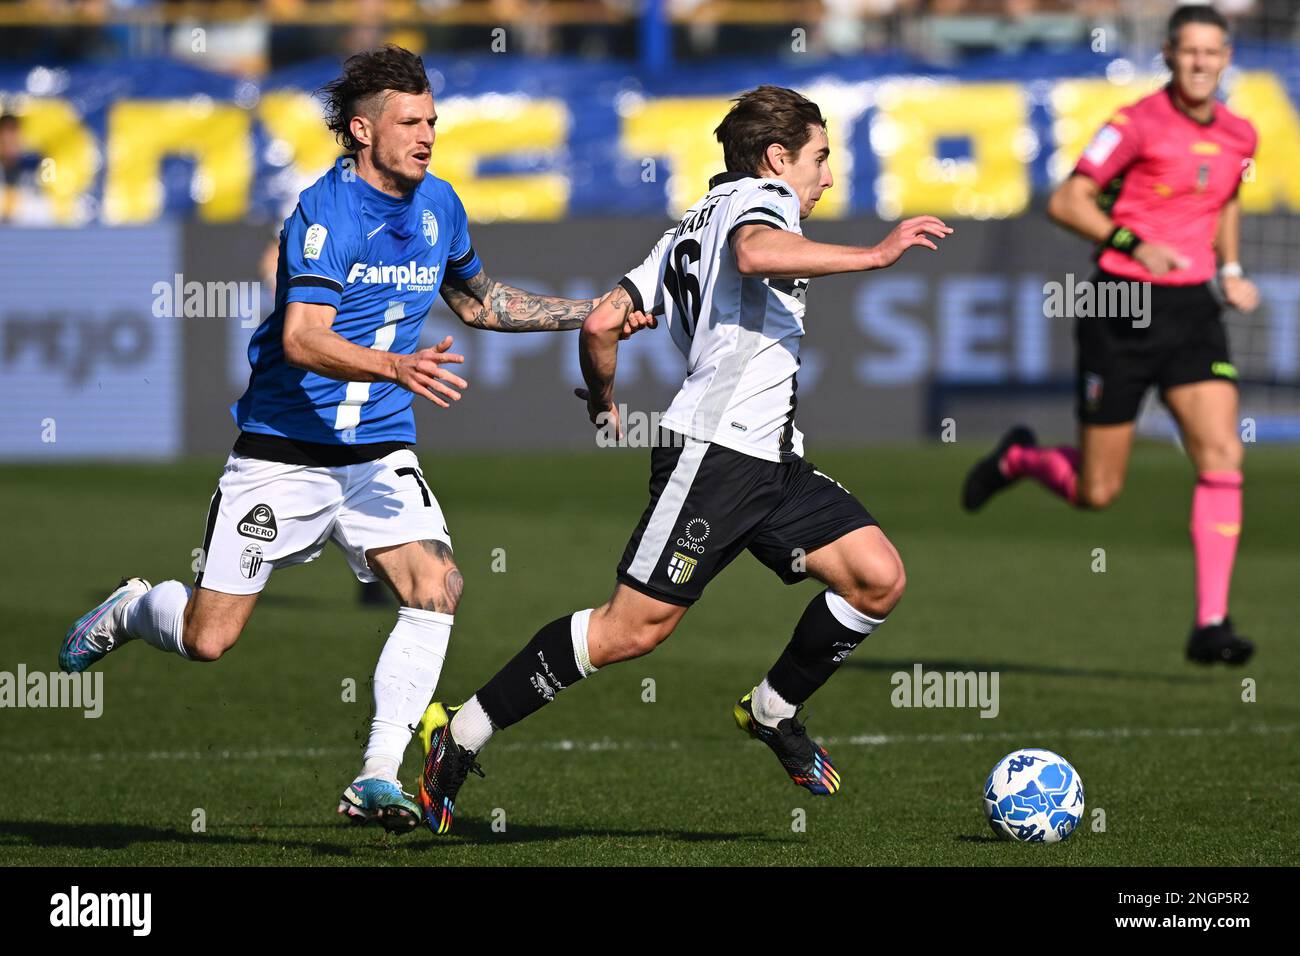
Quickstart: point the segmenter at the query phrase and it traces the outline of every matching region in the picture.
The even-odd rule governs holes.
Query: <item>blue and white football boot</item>
[[[66,633],[59,655],[59,665],[62,672],[77,673],[87,670],[109,653],[132,638],[123,631],[123,610],[127,604],[150,590],[151,584],[145,579],[133,577],[122,580],[116,589],[101,603],[78,619]]]
[[[412,796],[403,792],[399,784],[380,778],[369,778],[351,783],[341,795],[337,813],[346,815],[351,823],[360,825],[378,821],[388,832],[400,834],[409,832],[418,826],[421,818],[420,810]]]

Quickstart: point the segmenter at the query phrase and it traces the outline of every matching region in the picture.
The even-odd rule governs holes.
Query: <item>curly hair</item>
[[[380,96],[386,91],[418,94],[430,91],[429,80],[421,57],[396,45],[388,45],[376,50],[355,54],[345,61],[342,75],[321,88],[318,92],[325,95],[326,124],[343,148],[353,153],[361,147],[350,131],[350,120],[359,114],[374,115]]]

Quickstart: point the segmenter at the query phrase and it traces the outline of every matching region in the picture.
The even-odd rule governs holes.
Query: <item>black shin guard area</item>
[[[802,704],[830,678],[848,656],[867,635],[850,629],[839,622],[830,611],[823,591],[813,598],[795,627],[792,638],[767,676],[768,683],[789,704]]]
[[[571,631],[571,615],[566,615],[542,627],[526,646],[477,692],[477,698],[495,728],[503,729],[523,719],[554,699],[555,694],[583,678],[575,661]]]

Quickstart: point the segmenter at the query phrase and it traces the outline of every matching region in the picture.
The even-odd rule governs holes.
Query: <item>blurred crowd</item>
[[[1084,42],[1099,25],[1126,36],[1164,18],[1176,0],[262,0],[0,0],[0,58],[18,61],[71,62],[117,56],[168,55],[195,60],[208,68],[251,75],[319,56],[335,56],[390,40],[424,52],[514,52],[524,55],[635,59],[647,40],[647,19],[662,24],[674,56],[685,59],[760,53],[838,55],[892,48],[940,60],[986,50],[1010,50]],[[1243,36],[1295,42],[1300,13],[1297,0],[1215,0]]]

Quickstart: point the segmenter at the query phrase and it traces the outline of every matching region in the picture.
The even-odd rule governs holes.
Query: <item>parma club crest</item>
[[[685,584],[690,578],[699,561],[675,551],[669,561],[667,568],[667,575],[673,584]]]

